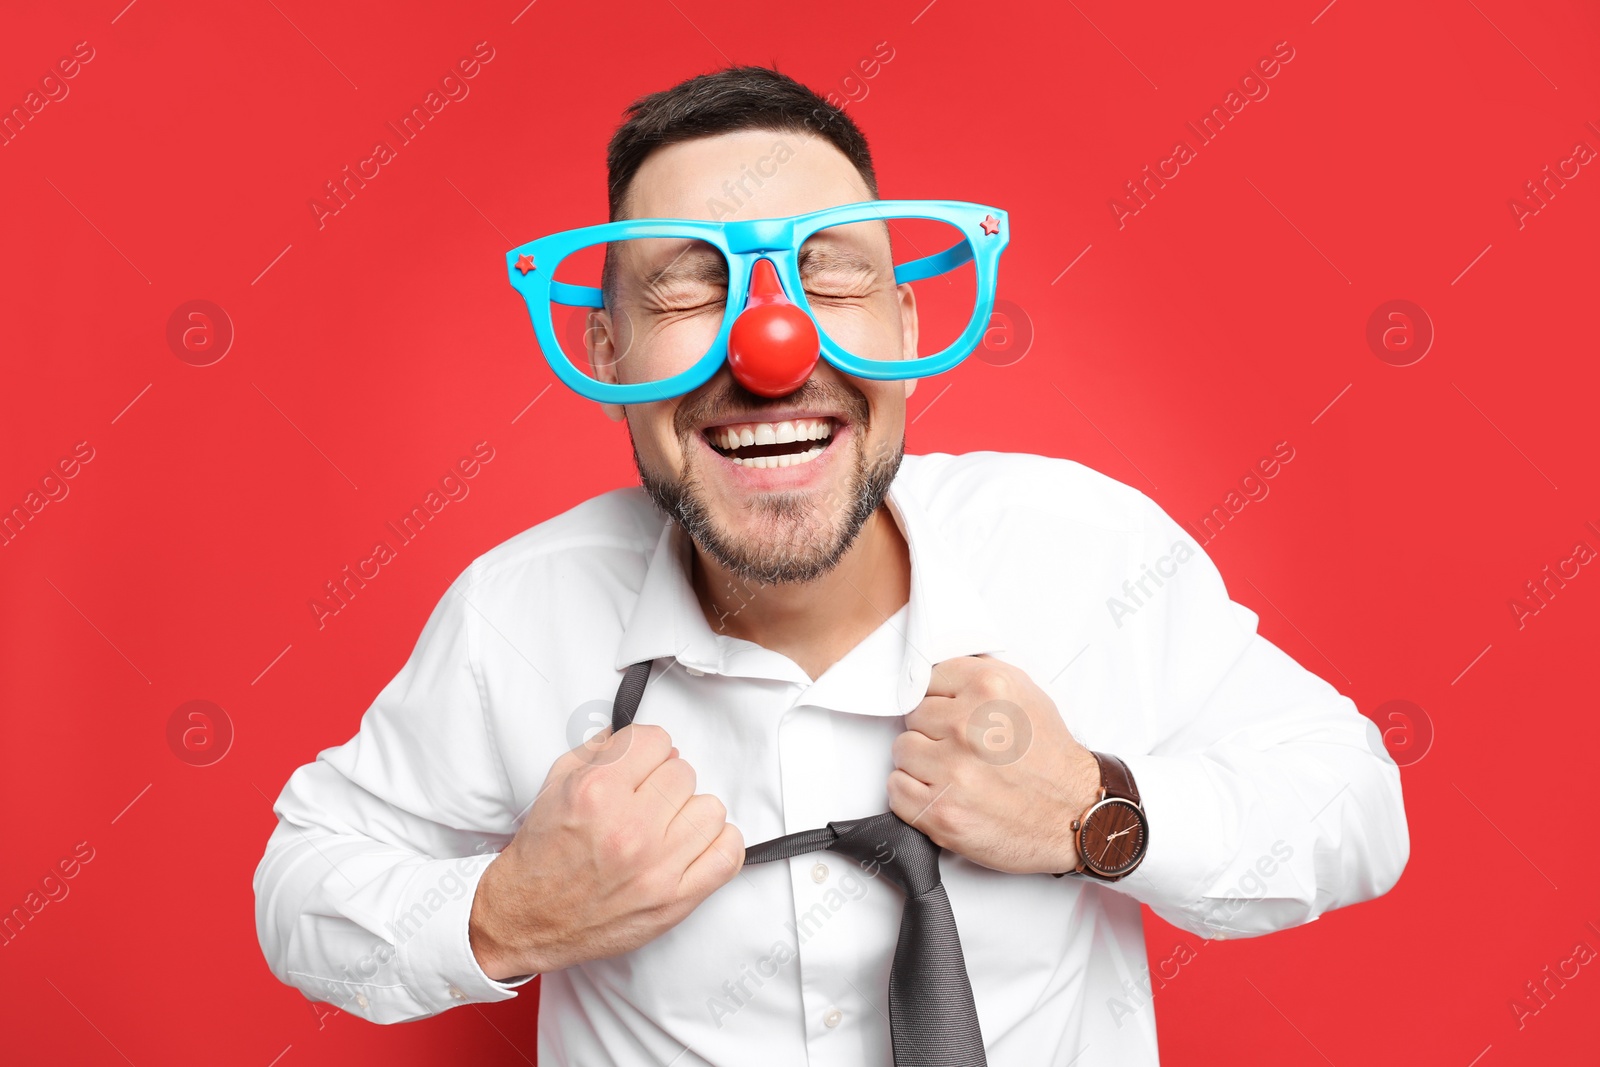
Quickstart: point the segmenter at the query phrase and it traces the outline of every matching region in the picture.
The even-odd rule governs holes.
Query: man
[[[1262,935],[1387,892],[1410,851],[1397,767],[1354,704],[1255,633],[1256,615],[1229,599],[1217,570],[1177,524],[1141,493],[1068,460],[1010,454],[904,456],[905,410],[916,380],[847,376],[829,358],[776,390],[736,328],[715,374],[681,395],[605,408],[629,430],[643,487],[606,492],[475,559],[439,602],[406,666],[379,695],[354,738],[295,771],[274,808],[280,820],[255,877],[260,941],[275,975],[313,998],[384,1024],[510,997],[540,974],[540,1063],[849,1065],[897,1062],[1020,1064],[1155,1064],[1159,1058],[1139,905],[1204,938]],[[727,180],[781,143],[790,151],[728,219],[781,219],[877,200],[876,176],[861,132],[805,87],[763,68],[737,68],[693,79],[635,103],[609,146],[611,219],[721,219]],[[676,345],[698,360],[716,327],[748,304],[804,302],[826,336],[848,322],[851,351],[920,359],[918,288],[872,262],[809,246],[749,275],[747,294],[717,255],[649,265],[611,247],[585,350],[591,392],[664,377]],[[900,930],[912,904],[891,848],[864,859],[814,844],[783,862],[746,863],[747,844],[829,827],[823,838],[879,813],[937,854],[950,955],[936,979],[912,971],[937,953]],[[974,1010],[973,1053],[939,1059],[944,1017]],[[845,262],[846,292],[811,280]],[[522,253],[522,277],[551,266]],[[990,214],[972,241],[999,232]]]

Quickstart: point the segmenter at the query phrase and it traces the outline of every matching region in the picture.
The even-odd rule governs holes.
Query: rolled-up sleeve
[[[1146,903],[1165,921],[1205,937],[1258,935],[1313,921],[1326,911],[1381,896],[1397,883],[1410,854],[1399,769],[1383,746],[1379,730],[1347,697],[1257,633],[1257,614],[1230,599],[1217,568],[1187,533],[1151,502],[1138,559],[1167,561],[1158,568],[1170,575],[1118,635],[1142,661],[1148,752],[1122,753],[1139,789],[1149,824],[1149,850],[1137,871],[1111,886]]]
[[[429,1016],[462,1004],[510,999],[533,975],[498,982],[482,972],[468,942],[468,921],[478,880],[514,831],[518,813],[508,808],[510,792],[484,709],[478,666],[478,620],[471,602],[473,568],[467,568],[436,605],[408,660],[365,713],[356,736],[295,770],[272,808],[278,820],[253,879],[258,937],[272,974],[307,996],[375,1022],[390,1023]]]

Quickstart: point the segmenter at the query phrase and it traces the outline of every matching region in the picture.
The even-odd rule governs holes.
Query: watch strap
[[[1107,797],[1115,797],[1140,804],[1140,795],[1129,769],[1124,761],[1118,757],[1108,753],[1092,752],[1100,767],[1102,786]]]

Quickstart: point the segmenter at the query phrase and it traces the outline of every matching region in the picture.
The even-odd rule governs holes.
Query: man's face
[[[810,581],[833,568],[882,501],[903,457],[906,403],[915,380],[876,382],[843,374],[820,358],[809,379],[790,395],[770,399],[750,392],[724,366],[704,386],[677,398],[628,406],[605,405],[612,419],[626,418],[642,483],[662,510],[681,523],[703,551],[740,579],[768,582]],[[873,198],[849,159],[825,140],[800,133],[750,130],[687,141],[658,150],[638,170],[629,189],[625,213],[632,218],[746,219],[789,216]],[[705,352],[730,300],[742,307],[746,293],[727,293],[726,263],[709,246],[661,241],[636,243],[616,251],[607,310],[594,312],[588,334],[594,373],[608,382],[648,380],[684,368]],[[823,330],[865,358],[908,359],[917,356],[917,317],[910,285],[894,285],[886,227],[874,222],[822,233],[802,247],[798,266]],[[750,463],[760,453],[789,456],[785,466]],[[748,178],[760,162],[760,185]]]

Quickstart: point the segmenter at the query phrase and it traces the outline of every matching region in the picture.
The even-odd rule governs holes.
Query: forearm
[[[1398,769],[1384,752],[1378,731],[1350,702],[1307,671],[1290,672],[1292,660],[1262,640],[1240,666],[1260,666],[1252,692],[1262,692],[1261,679],[1276,679],[1286,709],[1270,720],[1259,719],[1210,743],[1186,750],[1176,745],[1145,755],[1125,756],[1143,795],[1150,827],[1150,849],[1140,869],[1118,886],[1145,902],[1165,920],[1201,935],[1252,936],[1310,922],[1326,911],[1380,896],[1397,882],[1410,852]],[[1243,692],[1224,687],[1213,702],[1251,699]]]
[[[278,978],[313,999],[381,1024],[428,1016],[468,1002],[502,1000],[516,995],[513,986],[491,980],[479,966],[468,941],[468,918],[479,878],[495,855],[491,852],[439,858],[336,826],[314,825],[299,807],[312,779],[328,787],[337,781],[324,763],[301,767],[278,803],[280,819],[255,874],[258,937],[270,968]]]

